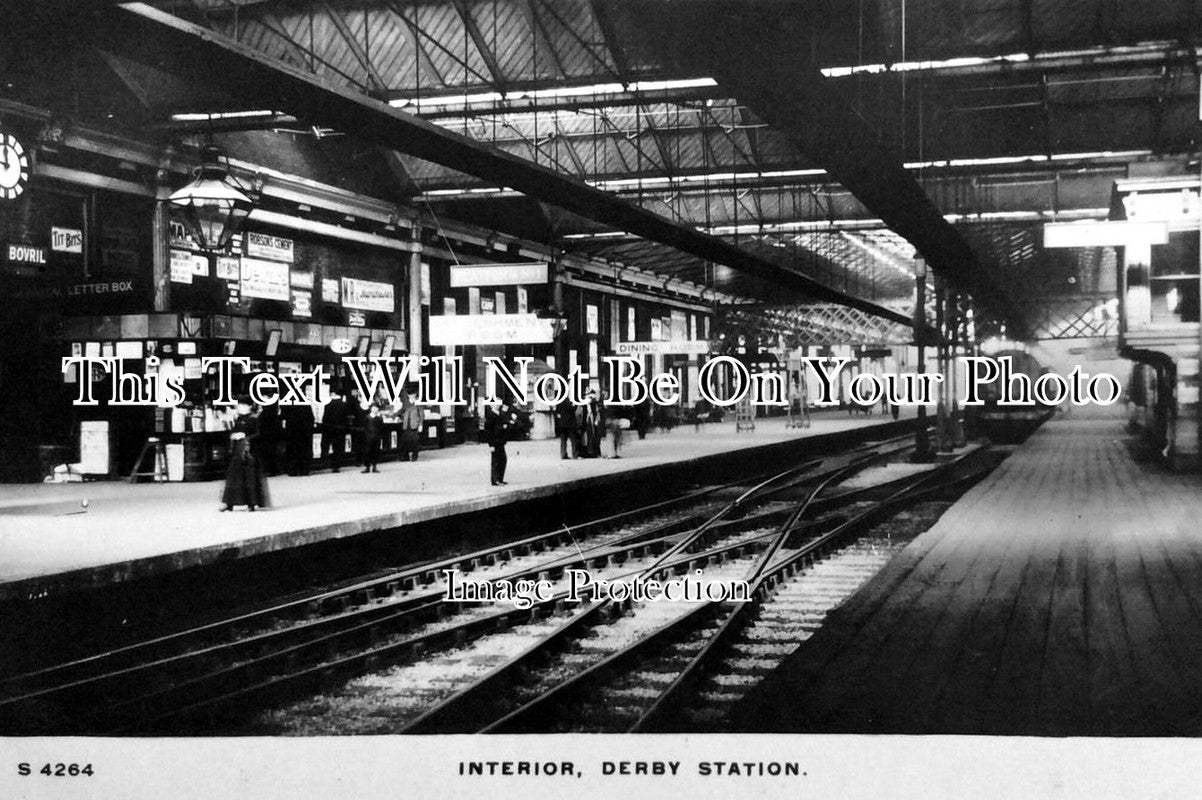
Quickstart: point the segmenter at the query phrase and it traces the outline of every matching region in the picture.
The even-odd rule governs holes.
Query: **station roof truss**
[[[719,325],[724,331],[754,335],[762,341],[780,344],[789,349],[814,346],[821,347],[850,344],[879,347],[908,345],[913,343],[913,333],[907,327],[842,306],[833,304],[811,304],[803,306],[774,307],[746,309],[736,308],[727,310],[720,318]]]
[[[1119,331],[1118,300],[1111,294],[1081,294],[1055,298],[1048,298],[1037,306],[1031,338],[1037,340],[1056,340],[1090,338],[1117,339]]]
[[[570,178],[745,254],[762,268],[755,275],[712,257],[730,250],[684,249],[597,218],[584,201],[570,208],[451,164],[387,146],[371,157],[384,166],[397,201],[418,202],[440,216],[496,227],[516,236],[739,296],[780,301],[776,279],[793,272],[841,296],[859,298],[863,313],[894,307],[913,294],[913,257],[919,253],[1015,331],[1046,331],[1037,299],[1053,297],[1064,304],[1107,290],[1099,276],[1114,268],[1114,251],[1054,252],[1039,245],[1045,222],[1107,218],[1112,182],[1151,165],[1185,163],[1197,148],[1198,55],[1192,45],[1202,25],[1191,4],[1101,0],[866,0],[862,3],[756,4],[703,0],[687,5],[602,0],[154,0],[154,8],[226,36],[250,51],[381,103],[527,164]],[[199,129],[180,112],[255,111],[218,84],[175,86],[109,48],[102,59],[123,91],[125,106],[108,100],[104,112],[155,124],[165,137]],[[264,107],[258,116],[204,118],[203,125],[219,134],[310,137],[333,152],[341,135],[360,136],[296,108]],[[773,42],[751,51],[765,30],[784,30],[807,77],[797,94],[759,80],[749,65],[759,57],[770,70],[803,69],[772,61]],[[745,64],[683,48],[664,20],[698,41],[734,36]],[[806,118],[855,131],[855,143],[818,153]],[[847,167],[859,157],[883,168],[865,178]],[[807,300],[800,280],[786,302]],[[913,212],[918,197],[932,213]],[[722,31],[723,19],[744,23]]]

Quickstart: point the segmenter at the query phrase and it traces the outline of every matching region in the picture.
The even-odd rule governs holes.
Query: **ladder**
[[[755,431],[754,412],[750,399],[745,397],[738,400],[735,411],[736,432],[751,431]]]
[[[143,447],[136,460],[128,478],[129,483],[137,483],[141,477],[149,477],[156,482],[168,481],[167,458],[163,442],[158,437],[149,437]],[[142,472],[141,468],[148,455],[151,457],[150,469]]]

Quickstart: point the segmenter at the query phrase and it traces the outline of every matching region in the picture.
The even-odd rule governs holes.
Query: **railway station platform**
[[[745,730],[838,733],[1166,736],[1202,734],[1202,476],[1169,473],[1133,445],[1119,420],[1059,418],[1048,422],[828,618],[823,627],[750,695],[737,727]]]
[[[510,443],[507,486],[489,486],[489,448],[479,444],[423,452],[418,463],[383,462],[379,474],[363,474],[353,466],[338,473],[320,472],[304,477],[277,476],[269,479],[273,508],[250,513],[243,509],[219,513],[222,482],[129,484],[124,482],[0,485],[0,600],[30,598],[53,592],[107,586],[193,567],[269,553],[464,514],[487,511],[585,488],[605,493],[630,480],[653,482],[738,451],[752,451],[811,437],[835,436],[850,429],[892,423],[889,416],[824,411],[816,413],[809,429],[786,428],[784,418],[758,419],[754,431],[736,433],[734,421],[681,427],[667,433],[649,433],[644,441],[627,430],[620,459],[560,460],[557,440]]]

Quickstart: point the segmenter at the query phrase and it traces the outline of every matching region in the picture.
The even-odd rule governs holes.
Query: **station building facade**
[[[196,152],[78,125],[62,125],[49,111],[7,102],[0,106],[0,134],[18,142],[30,165],[18,192],[0,199],[0,287],[6,304],[0,334],[0,450],[6,453],[3,480],[39,480],[59,463],[82,463],[88,475],[127,475],[152,436],[171,448],[172,478],[203,479],[222,473],[228,434],[215,406],[216,376],[200,367],[203,356],[246,356],[253,371],[295,372],[322,369],[337,385],[350,386],[334,342],[350,341],[353,355],[454,355],[463,358],[466,407],[428,407],[423,442],[441,447],[470,438],[478,419],[483,356],[531,356],[538,371],[579,365],[595,376],[601,357],[627,351],[621,343],[639,343],[647,371],[674,371],[685,388],[681,406],[696,400],[696,374],[718,305],[733,298],[649,272],[566,254],[551,243],[530,242],[437,217],[425,209],[380,198],[390,192],[370,177],[344,179],[340,164],[322,164],[293,137],[263,132],[224,139],[232,176],[254,194],[256,205],[227,252],[213,254],[200,249],[170,208],[166,197],[192,178]],[[179,373],[187,400],[175,408],[107,405],[108,375],[60,369],[63,356],[119,356],[129,371],[143,370],[148,356],[159,359],[154,369]],[[479,331],[523,325],[519,317],[557,320],[550,337],[486,340]],[[512,266],[513,281],[485,271],[478,287],[453,280],[455,269]],[[79,381],[93,381],[97,406],[78,406]],[[550,409],[533,408],[537,435],[550,435]],[[500,316],[483,325],[438,318]],[[395,431],[385,435],[385,452],[394,445]]]

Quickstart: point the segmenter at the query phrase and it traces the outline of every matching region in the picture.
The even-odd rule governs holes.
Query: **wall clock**
[[[18,139],[10,133],[0,131],[0,199],[11,200],[19,196],[24,190],[30,176],[29,160],[24,148]]]

